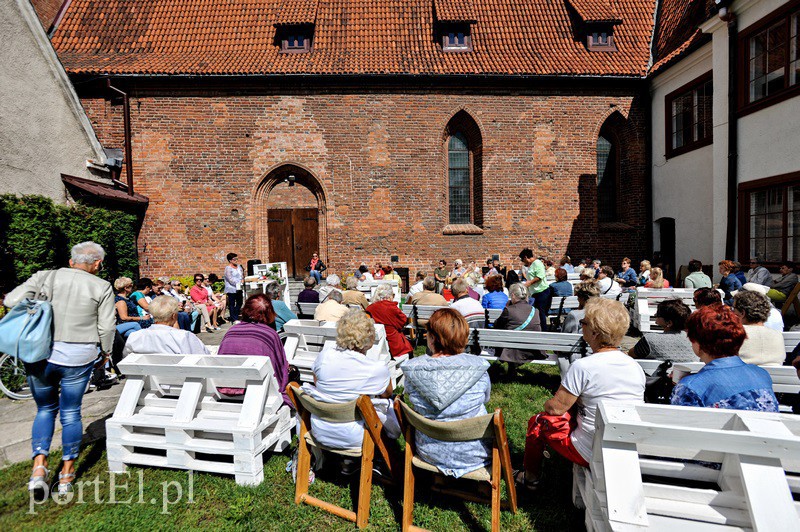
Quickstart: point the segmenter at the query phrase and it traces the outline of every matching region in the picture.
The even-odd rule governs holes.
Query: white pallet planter
[[[794,501],[792,495],[800,492],[800,420],[791,415],[718,409],[604,402],[598,407],[591,469],[575,468],[573,493],[575,502],[586,508],[586,530],[760,530],[765,531],[800,530],[800,503]]]
[[[267,286],[274,282],[278,282],[282,290],[282,300],[287,306],[290,305],[290,295],[288,279],[288,270],[286,262],[276,262],[272,263],[267,263],[257,264],[253,266],[254,275],[263,276],[269,278],[265,280],[243,282],[244,288],[246,296],[261,292],[264,293]],[[277,271],[273,271],[273,267],[277,267]]]
[[[268,357],[152,354],[133,353],[118,364],[127,377],[124,388],[112,417],[106,421],[108,463],[110,471],[123,472],[127,465],[144,465],[210,472],[234,476],[238,485],[257,485],[263,481],[263,452],[268,451],[283,451],[290,443],[294,420],[291,410],[285,406]],[[244,388],[245,392],[240,400],[220,397],[217,387]]]
[[[302,382],[313,382],[312,367],[318,355],[323,349],[336,346],[336,323],[296,319],[285,322],[284,331],[286,338],[284,345],[288,363],[299,368]],[[408,355],[392,358],[389,349],[384,325],[375,323],[375,343],[366,354],[367,358],[385,363],[389,369],[393,388],[403,384],[403,375],[399,365],[408,359]]]

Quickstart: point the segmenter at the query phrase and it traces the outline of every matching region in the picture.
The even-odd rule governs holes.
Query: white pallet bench
[[[295,366],[299,369],[302,382],[313,382],[312,367],[318,355],[323,349],[336,346],[336,323],[296,319],[286,322],[284,326],[285,340],[284,347],[289,365]],[[376,336],[374,346],[365,354],[367,358],[383,362],[388,366],[392,380],[392,387],[403,384],[403,375],[399,365],[408,359],[408,355],[392,358],[389,351],[384,324],[375,324]]]
[[[404,304],[401,309],[410,319],[429,320],[432,314],[436,311],[443,308],[450,308],[447,306],[434,306],[420,305]],[[500,315],[503,309],[484,309],[483,319],[486,324],[493,324]]]
[[[636,307],[633,315],[634,321],[634,325],[642,332],[661,332],[660,328],[656,326],[654,317],[659,303],[665,300],[674,299],[679,299],[689,306],[692,311],[695,310],[693,298],[694,290],[688,289],[659,289],[637,288],[636,293]]]
[[[132,353],[118,364],[127,378],[113,416],[106,421],[108,463],[110,471],[123,472],[127,465],[142,465],[211,472],[234,476],[238,485],[257,485],[263,481],[263,453],[268,450],[280,452],[290,444],[294,420],[290,409],[285,406],[268,357],[153,354]],[[217,387],[244,388],[245,392],[241,399],[221,397]]]
[[[399,303],[401,300],[401,292],[399,282],[395,280],[386,280],[388,281],[378,280],[379,281],[358,282],[357,289],[362,292],[363,292],[368,301],[372,301],[374,293],[378,286],[383,284],[387,284],[391,286],[394,294],[394,301]]]
[[[575,466],[573,493],[575,504],[586,508],[585,524],[588,531],[629,530],[800,530],[800,503],[793,500],[792,494],[800,493],[800,419],[791,415],[706,408],[625,404],[604,402],[598,407],[591,469]],[[720,465],[710,468],[708,463]]]
[[[789,354],[795,349],[800,342],[800,331],[790,331],[786,332],[783,332],[784,341],[786,353]]]
[[[588,352],[588,348],[582,340],[581,334],[489,329],[475,329],[471,333],[467,350],[490,360],[498,360],[493,351],[498,348],[509,348],[544,352],[548,357],[543,360],[533,360],[529,363],[552,365],[556,365],[560,357],[568,360],[574,356],[583,356]]]
[[[316,309],[320,303],[301,302],[297,302],[296,305],[298,317],[303,318],[313,318]],[[348,308],[353,309],[361,309],[361,305],[351,304],[347,304]]]

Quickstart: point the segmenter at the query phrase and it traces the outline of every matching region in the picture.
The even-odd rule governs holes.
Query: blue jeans
[[[191,330],[192,319],[188,312],[180,311],[179,310],[177,318],[178,324],[180,329],[188,331],[192,331]]]
[[[547,318],[551,305],[553,296],[553,292],[548,288],[529,297],[529,303],[536,308],[539,315],[542,331],[547,331]]]
[[[33,424],[32,433],[32,457],[39,455],[48,456],[54,432],[56,416],[60,412],[62,430],[63,460],[74,460],[79,455],[82,436],[81,403],[94,367],[93,362],[83,366],[71,367],[52,364],[46,360],[32,364],[25,364],[29,385],[38,408]]]
[[[317,270],[310,270],[309,275],[315,279],[318,285],[321,281],[321,272]]]
[[[129,335],[133,332],[141,329],[141,325],[137,322],[124,322],[117,325],[116,328],[119,333],[126,339],[127,339]]]

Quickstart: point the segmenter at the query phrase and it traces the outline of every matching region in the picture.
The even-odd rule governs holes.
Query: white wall
[[[65,190],[60,177],[61,173],[87,178],[96,178],[85,168],[86,159],[103,159],[102,149],[80,104],[28,0],[5,0],[0,3],[0,33],[4,38],[0,51],[0,193],[43,194],[61,202],[66,200]]]
[[[713,224],[712,193],[713,147],[707,146],[667,159],[665,155],[666,147],[665,96],[711,70],[711,45],[708,44],[688,56],[679,63],[654,78],[651,83],[652,115],[652,129],[653,221],[667,216],[676,220],[676,262],[678,266],[688,263],[690,259],[695,258],[709,264],[712,259]],[[659,250],[658,228],[654,226],[654,249]]]

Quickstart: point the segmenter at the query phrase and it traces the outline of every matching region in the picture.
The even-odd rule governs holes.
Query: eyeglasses
[[[581,319],[580,318],[579,323],[581,326],[585,326],[587,323],[587,321],[585,319]]]

